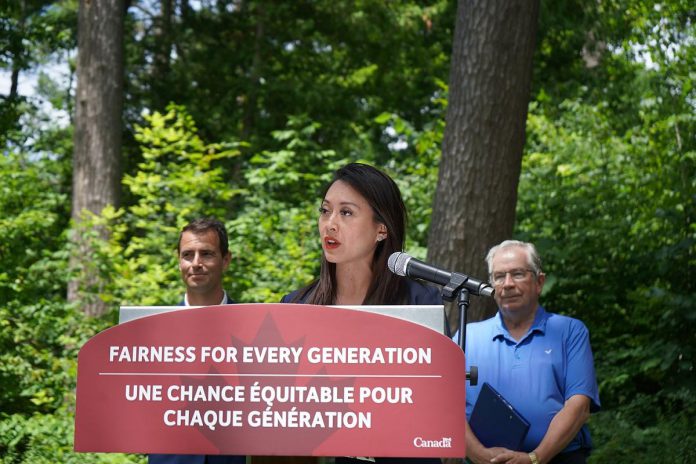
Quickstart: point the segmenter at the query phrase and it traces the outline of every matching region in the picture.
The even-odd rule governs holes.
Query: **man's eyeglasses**
[[[528,272],[535,273],[532,269],[514,269],[504,272],[496,272],[491,274],[491,278],[492,282],[496,285],[500,285],[504,283],[506,279],[507,274],[510,274],[513,280],[518,282],[525,280]]]

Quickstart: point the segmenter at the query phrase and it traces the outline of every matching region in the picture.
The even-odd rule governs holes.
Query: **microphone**
[[[471,294],[485,296],[493,296],[494,290],[488,283],[479,281],[462,274],[454,273],[443,270],[420,261],[403,252],[393,252],[388,259],[388,267],[390,271],[397,275],[416,279],[420,279],[440,285],[447,286],[452,280],[453,276],[460,277],[459,281],[463,281],[463,285]]]

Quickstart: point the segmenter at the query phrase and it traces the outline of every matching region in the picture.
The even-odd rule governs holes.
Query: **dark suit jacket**
[[[245,464],[246,460],[246,456],[202,455],[185,455],[163,454],[152,454],[148,456],[148,464]],[[227,296],[226,304],[234,304],[235,302]],[[184,301],[182,300],[179,304],[179,306],[184,306]]]
[[[443,302],[439,289],[430,286],[426,286],[407,278],[406,281],[409,293],[408,305],[441,305]],[[281,299],[281,303],[291,303],[300,290],[297,290],[287,295],[286,295]],[[303,298],[297,303],[303,303],[307,298]]]
[[[148,459],[148,464],[230,464],[245,464],[246,460],[245,456],[227,456],[219,455],[215,456],[195,455],[178,455],[160,454],[158,455],[150,455]]]

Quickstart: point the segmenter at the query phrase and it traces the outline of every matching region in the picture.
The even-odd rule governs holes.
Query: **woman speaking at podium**
[[[388,258],[392,253],[403,250],[406,225],[406,210],[398,187],[388,175],[369,165],[358,163],[351,163],[337,170],[325,190],[319,211],[318,229],[323,251],[319,278],[311,284],[284,297],[280,302],[325,305],[442,305],[442,299],[438,290],[389,272],[387,265]],[[430,462],[440,464],[440,458],[375,458],[376,463]],[[336,457],[336,463],[355,462],[367,462],[363,459]]]

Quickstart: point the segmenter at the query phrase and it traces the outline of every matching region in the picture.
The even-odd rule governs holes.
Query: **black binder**
[[[469,424],[475,435],[485,447],[502,447],[512,450],[519,451],[528,431],[530,424],[505,398],[486,382],[484,382],[470,417]]]

